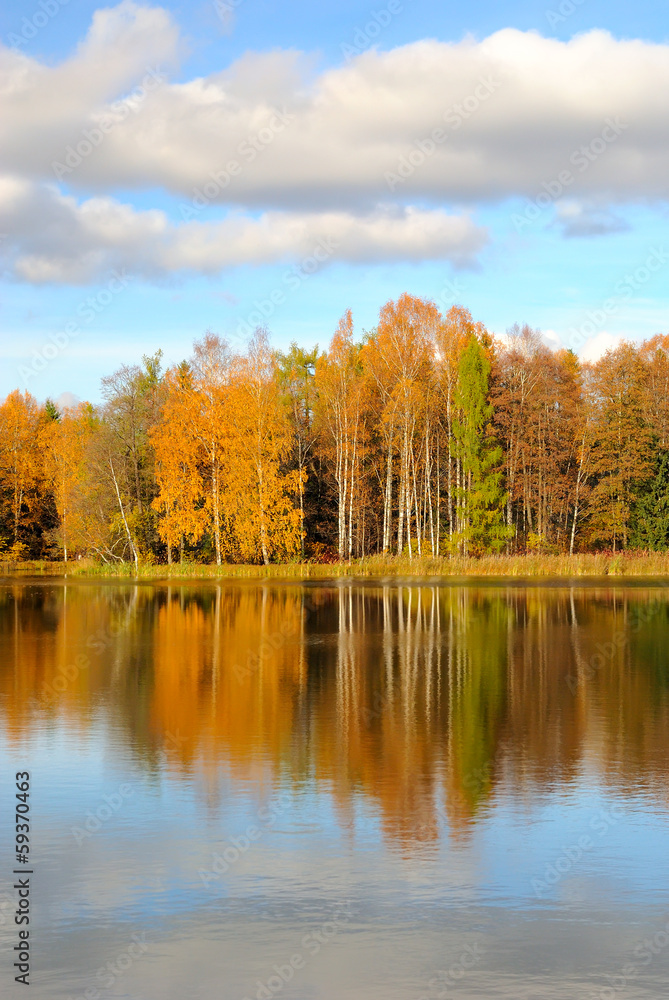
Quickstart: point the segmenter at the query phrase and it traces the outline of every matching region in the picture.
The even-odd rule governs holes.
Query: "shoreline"
[[[120,580],[134,579],[163,581],[178,580],[323,580],[343,578],[444,578],[513,579],[610,577],[620,579],[669,577],[669,553],[630,553],[608,554],[486,556],[478,558],[457,556],[445,557],[372,556],[346,563],[321,564],[305,562],[263,565],[179,563],[154,565],[127,563],[111,565],[85,559],[65,563],[40,560],[17,563],[0,562],[0,575],[17,579],[36,576]]]

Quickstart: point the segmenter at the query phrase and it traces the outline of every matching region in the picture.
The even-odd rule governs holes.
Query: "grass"
[[[509,556],[486,556],[479,558],[455,556],[442,558],[375,555],[347,563],[319,564],[306,562],[302,563],[272,564],[268,566],[224,564],[220,566],[189,562],[172,566],[141,564],[137,572],[134,563],[109,565],[90,559],[83,559],[65,564],[61,562],[35,561],[15,563],[0,563],[0,573],[13,576],[62,576],[85,577],[161,579],[328,579],[342,577],[509,577],[526,578],[549,577],[654,577],[669,576],[669,553],[626,552],[617,554],[605,553],[567,555],[532,554]]]

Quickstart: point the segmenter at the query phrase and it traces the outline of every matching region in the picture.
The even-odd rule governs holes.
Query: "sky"
[[[256,325],[267,325],[275,347],[327,345],[343,312],[350,306],[358,334],[374,328],[381,305],[405,291],[434,300],[442,310],[462,303],[497,336],[517,322],[541,330],[547,342],[593,360],[624,337],[638,341],[667,330],[669,295],[669,132],[669,45],[665,14],[655,2],[586,1],[441,3],[418,0],[345,1],[334,4],[229,0],[150,6],[128,0],[106,8],[84,0],[7,0],[0,13],[0,398],[17,387],[43,399],[100,399],[100,378],[161,348],[166,366],[189,356],[193,341],[212,330],[241,350]]]

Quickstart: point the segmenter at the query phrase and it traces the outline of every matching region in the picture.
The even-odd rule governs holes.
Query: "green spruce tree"
[[[453,425],[457,457],[460,468],[460,488],[456,491],[457,511],[456,545],[464,555],[478,555],[502,549],[508,534],[503,515],[506,497],[501,484],[502,473],[499,468],[502,458],[502,451],[492,435],[490,425],[493,409],[488,400],[490,364],[481,344],[476,337],[471,337],[460,358],[458,370],[458,381],[454,400],[456,415]]]
[[[61,414],[56,405],[50,398],[47,398],[44,405],[44,411],[47,422],[53,421],[58,422],[61,420]]]
[[[669,549],[669,452],[663,450],[657,455],[654,478],[648,482],[632,507],[631,518],[631,533],[630,540],[633,547],[653,551],[663,551]]]

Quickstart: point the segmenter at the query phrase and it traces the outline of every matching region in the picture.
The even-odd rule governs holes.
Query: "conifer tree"
[[[631,543],[634,547],[656,551],[662,551],[669,548],[669,451],[662,451],[657,455],[654,478],[647,484],[645,489],[632,508],[631,521]]]
[[[464,555],[479,555],[487,551],[498,551],[504,544],[507,533],[503,519],[506,497],[500,484],[502,473],[499,467],[502,459],[502,451],[491,435],[489,426],[493,411],[488,399],[490,363],[477,337],[471,337],[460,358],[455,401],[456,416],[453,427],[457,455],[461,463],[464,481],[457,492],[457,530],[455,540]]]

